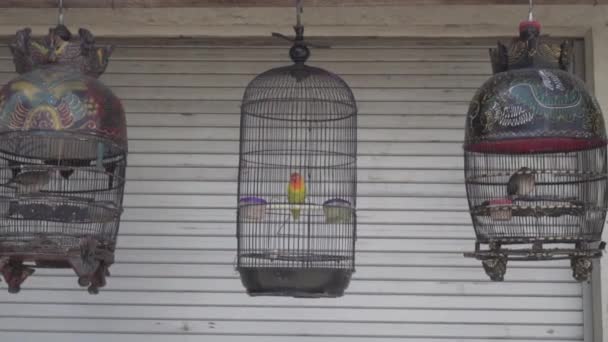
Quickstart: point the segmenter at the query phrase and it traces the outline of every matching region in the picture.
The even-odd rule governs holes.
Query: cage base
[[[330,298],[341,297],[348,286],[352,275],[353,270],[341,269],[320,268],[306,269],[282,268],[248,268],[242,267],[238,269],[240,274],[242,283],[250,296],[282,296],[312,298],[319,298],[323,297]]]
[[[475,252],[468,252],[464,253],[464,257],[472,257],[482,261],[482,265],[487,275],[494,281],[503,281],[506,273],[508,261],[559,260],[570,259],[573,272],[573,278],[579,281],[588,281],[592,271],[592,259],[601,257],[605,248],[605,242],[600,242],[597,247],[590,247],[587,243],[579,242],[575,242],[575,248],[544,248],[541,242],[534,242],[531,248],[521,248],[517,249],[503,248],[500,243],[496,242],[489,243],[489,249],[485,250],[481,250],[481,245],[478,241],[475,246]]]
[[[0,244],[0,272],[8,286],[8,293],[18,293],[24,281],[33,274],[36,268],[73,269],[78,277],[78,284],[82,287],[87,287],[90,294],[97,294],[100,288],[106,286],[106,278],[109,274],[109,268],[114,262],[114,252],[106,249],[91,247],[91,240],[83,240],[87,242],[78,247],[67,249],[46,249],[42,250],[38,247],[30,246],[25,246],[18,249]]]

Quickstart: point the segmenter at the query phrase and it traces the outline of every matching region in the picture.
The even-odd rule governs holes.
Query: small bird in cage
[[[297,206],[293,206],[295,204],[301,204],[305,203],[306,193],[306,187],[304,179],[298,172],[291,173],[288,189],[288,202],[292,205],[291,212],[294,220],[298,220],[300,216],[301,209]]]
[[[59,173],[63,179],[68,180],[78,167],[85,167],[90,165],[90,161],[86,159],[67,159],[48,159],[43,161],[47,165],[56,166],[60,167]]]
[[[526,196],[533,192],[535,188],[535,172],[527,167],[522,167],[515,173],[510,177],[507,186],[507,193],[510,199],[512,200]]]
[[[18,194],[26,194],[39,192],[49,183],[51,178],[57,171],[53,169],[27,169],[22,167],[20,172],[15,175],[7,182],[3,185],[11,186],[15,186]]]
[[[306,195],[306,185],[303,177],[297,172],[291,173],[287,191],[288,198],[288,202],[290,206],[291,215],[294,220],[299,220],[301,209],[298,205],[305,203]],[[281,226],[277,231],[277,234],[281,232],[285,226],[288,220],[287,217]]]

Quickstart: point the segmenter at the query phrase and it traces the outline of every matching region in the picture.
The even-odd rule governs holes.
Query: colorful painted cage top
[[[112,47],[95,47],[94,39],[90,32],[81,28],[78,37],[72,37],[67,30],[63,31],[59,28],[51,30],[51,33],[40,42],[33,41],[30,29],[25,29],[18,32],[15,40],[11,47],[17,72],[21,75],[4,86],[0,91],[0,132],[40,130],[90,134],[107,139],[126,150],[127,143],[125,115],[120,100],[97,78],[105,71]]]
[[[528,39],[525,35],[537,33],[524,31],[523,36],[517,39],[508,47],[501,44],[491,52],[494,75],[478,90],[471,103],[467,117],[465,131],[465,151],[496,153],[516,153],[563,152],[591,149],[606,144],[606,132],[601,110],[595,98],[587,91],[583,81],[566,71],[570,64],[571,46],[568,42],[558,45],[548,43],[536,38]]]

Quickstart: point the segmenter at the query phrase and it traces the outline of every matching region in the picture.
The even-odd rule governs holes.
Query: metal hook
[[[58,10],[59,8],[58,23],[60,25],[64,25],[64,11],[63,0],[59,0]]]
[[[529,0],[529,15],[528,20],[530,21],[534,21],[534,17],[533,12],[534,7],[533,0]]]
[[[301,15],[303,12],[303,0],[296,0],[296,6],[297,22],[297,26],[301,26]]]

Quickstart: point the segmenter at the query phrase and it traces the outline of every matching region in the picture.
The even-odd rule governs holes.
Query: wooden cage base
[[[106,286],[106,277],[110,275],[109,268],[114,262],[114,251],[97,247],[97,240],[84,238],[81,242],[80,248],[74,248],[63,250],[41,250],[34,248],[21,247],[18,251],[0,244],[0,272],[8,286],[8,293],[18,293],[25,280],[34,273],[36,268],[72,268],[78,277],[78,284],[82,287],[87,287],[90,294],[99,294],[99,288]]]
[[[587,242],[572,242],[575,244],[574,248],[545,248],[541,242],[534,242],[531,248],[521,248],[517,249],[503,248],[499,242],[492,242],[488,243],[489,249],[481,250],[481,243],[476,241],[475,248],[475,252],[470,252],[464,253],[464,257],[472,257],[482,261],[482,264],[487,275],[494,281],[503,281],[506,273],[508,261],[557,260],[570,259],[573,272],[573,277],[578,281],[588,281],[592,271],[592,259],[601,257],[605,248],[605,242],[600,242],[597,247],[591,247]]]

